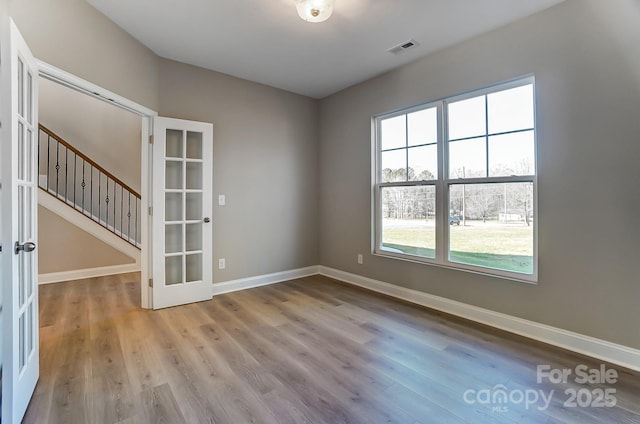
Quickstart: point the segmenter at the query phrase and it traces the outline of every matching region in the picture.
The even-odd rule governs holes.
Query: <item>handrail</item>
[[[92,160],[87,156],[74,147],[69,143],[65,140],[43,125],[39,123],[39,128],[45,133],[49,136],[57,141],[78,156],[98,170],[107,177],[114,181],[122,187],[129,191],[132,194],[139,199],[141,199],[141,195],[101,166]]]
[[[112,174],[45,126],[39,123],[38,142],[38,186],[46,192],[96,222],[100,225],[138,248],[140,240],[141,209],[142,205],[140,194]]]

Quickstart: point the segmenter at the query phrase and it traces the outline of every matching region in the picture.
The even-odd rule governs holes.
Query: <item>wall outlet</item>
[[[226,203],[226,196],[224,195],[219,195],[218,198],[218,205],[220,206],[224,206]]]
[[[218,261],[218,268],[221,269],[225,269],[226,265],[226,263],[225,258],[220,258]]]
[[[357,257],[357,263],[361,265],[363,264],[363,256],[362,254],[358,254]]]

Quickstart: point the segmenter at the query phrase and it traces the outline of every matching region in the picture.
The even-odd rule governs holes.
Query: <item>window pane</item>
[[[485,96],[481,96],[461,101],[452,103],[448,105],[448,115],[449,123],[448,127],[449,135],[448,133],[449,140],[478,136],[486,134],[486,125]]]
[[[412,255],[429,258],[435,258],[435,186],[428,186],[406,187],[385,187],[381,188],[382,216],[381,250]]]
[[[459,178],[486,177],[486,146],[485,137],[482,137],[473,139],[457,141],[449,143],[449,178]]]
[[[407,115],[408,123],[408,145],[412,146],[433,143],[437,143],[437,108],[431,108],[415,112]]]
[[[533,128],[534,126],[534,112],[533,85],[529,85],[515,88],[487,95],[488,109],[488,113],[489,133],[493,134],[503,132]]]
[[[382,182],[391,182],[406,181],[406,149],[401,149],[381,153]]]
[[[525,132],[506,134],[489,137],[489,176],[533,175],[535,170],[534,139],[534,130]]]
[[[406,147],[406,115],[402,115],[396,117],[385,119],[381,121],[381,150],[384,150],[396,148]]]
[[[435,180],[437,177],[437,145],[427,145],[429,146],[414,147],[408,149],[409,172],[408,179],[411,181]]]
[[[458,225],[451,224],[449,241],[450,249],[448,256],[450,261],[483,267],[527,274],[533,274],[533,183],[514,183],[496,184],[450,185],[449,215],[465,217]]]

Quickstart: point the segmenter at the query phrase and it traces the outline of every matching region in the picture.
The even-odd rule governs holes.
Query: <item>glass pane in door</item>
[[[175,224],[171,225],[165,225],[165,253],[178,253],[183,251],[183,224]]]
[[[195,224],[186,224],[186,238],[185,247],[187,252],[194,251],[201,251],[203,246],[202,243],[202,223]]]
[[[183,162],[181,161],[171,160],[166,162],[165,183],[166,189],[183,189]]]
[[[188,283],[202,280],[202,271],[203,267],[202,258],[202,254],[199,253],[197,254],[186,255],[186,282]]]
[[[170,192],[165,194],[165,222],[174,222],[183,220],[183,194]]]
[[[187,141],[186,158],[195,159],[203,159],[202,138],[202,133],[187,131]]]
[[[166,132],[166,158],[183,158],[183,131],[178,130],[174,130],[168,129]]]
[[[165,258],[165,285],[169,286],[183,283],[183,270],[182,266],[183,260],[183,255],[177,256],[171,256]]]
[[[19,318],[19,370],[22,371],[26,362],[25,339],[25,319],[24,314],[21,314]]]
[[[186,193],[186,220],[191,221],[196,220],[200,221],[203,217],[202,208],[202,193],[201,192],[197,193]]]
[[[196,189],[194,190],[202,189],[202,162],[186,162],[186,188],[189,189]]]

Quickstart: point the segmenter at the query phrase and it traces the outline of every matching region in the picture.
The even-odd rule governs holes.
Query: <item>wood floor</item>
[[[25,423],[229,423],[331,423],[640,423],[640,374],[607,364],[620,375],[615,384],[577,384],[571,376],[566,384],[536,383],[536,365],[575,369],[578,364],[599,369],[601,362],[356,288],[319,276],[218,296],[211,301],[156,311],[140,310],[138,273],[47,285],[40,287],[40,334],[41,376],[25,418]],[[583,405],[597,399],[604,389],[615,389],[616,407],[565,407],[572,388]],[[542,398],[526,406],[523,397],[534,400],[534,393],[548,395],[554,390],[547,408]],[[494,395],[502,390],[507,395],[506,402]]]

